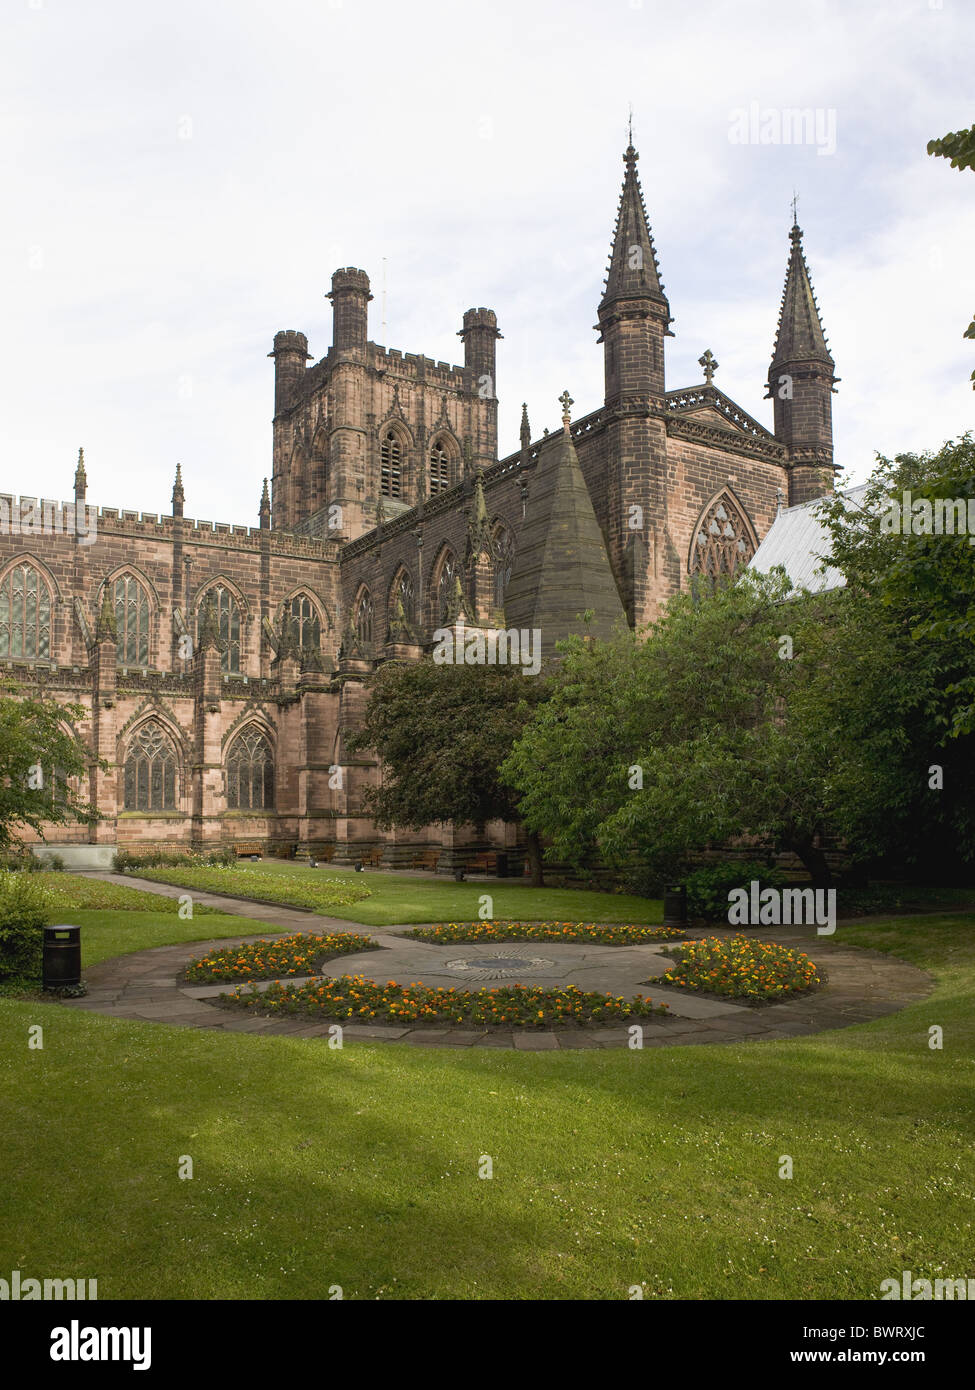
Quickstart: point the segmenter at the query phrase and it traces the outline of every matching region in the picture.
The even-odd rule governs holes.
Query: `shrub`
[[[116,872],[132,872],[145,868],[172,866],[199,867],[226,866],[236,862],[236,856],[230,845],[202,852],[175,850],[155,850],[139,853],[123,850],[116,851],[113,860],[113,867]]]
[[[786,881],[786,876],[776,868],[754,862],[724,861],[698,867],[686,876],[688,914],[690,918],[704,918],[711,921],[728,921],[729,894],[734,888],[748,888],[751,882],[757,880],[762,888],[781,888]]]
[[[43,927],[49,923],[53,915],[53,906],[50,896],[40,881],[25,873],[2,869],[0,873],[0,978],[21,977],[40,977],[42,970],[43,944]]]
[[[740,935],[727,940],[711,937],[681,947],[679,962],[664,974],[661,983],[716,996],[742,999],[750,1003],[777,1000],[806,992],[821,983],[816,965],[802,952],[776,943],[765,943]]]

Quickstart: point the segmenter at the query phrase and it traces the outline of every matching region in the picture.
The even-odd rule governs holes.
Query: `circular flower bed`
[[[370,937],[350,933],[335,933],[321,935],[299,934],[222,948],[190,963],[185,972],[185,980],[200,984],[237,980],[274,979],[319,973],[322,963],[341,955],[378,948]]]
[[[739,935],[729,939],[709,937],[682,947],[679,961],[660,978],[662,983],[704,994],[741,999],[747,1002],[775,1001],[809,991],[822,983],[815,964],[803,953],[774,943],[765,943]]]
[[[624,1021],[631,1018],[667,1015],[667,1006],[640,995],[628,1000],[620,996],[581,991],[576,987],[559,988],[513,985],[508,987],[468,991],[413,983],[405,987],[391,980],[384,985],[357,975],[300,984],[272,984],[265,990],[239,990],[220,999],[227,1006],[254,1010],[267,1015],[308,1015],[318,1019],[352,1020],[362,1023],[496,1026],[530,1028]]]
[[[628,925],[601,925],[590,923],[538,922],[513,922],[492,920],[466,923],[447,923],[428,928],[415,928],[402,935],[433,944],[461,942],[470,943],[498,942],[520,940],[538,942],[589,943],[613,946],[637,945],[683,938],[685,932],[681,928]]]

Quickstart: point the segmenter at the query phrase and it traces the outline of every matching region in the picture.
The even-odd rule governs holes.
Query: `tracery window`
[[[221,585],[214,585],[203,595],[197,617],[199,634],[203,619],[203,611],[208,599],[212,600],[217,618],[219,635],[221,643],[221,668],[224,673],[233,674],[240,672],[241,642],[241,618],[239,605],[230,590]]]
[[[157,720],[149,720],[135,735],[129,747],[124,766],[124,809],[148,812],[176,810],[177,806],[177,786],[178,760],[175,747],[169,734]]]
[[[356,632],[359,642],[364,645],[370,645],[373,640],[373,600],[368,590],[364,590],[357,601],[354,620]]]
[[[495,560],[494,577],[494,601],[497,608],[503,607],[505,592],[511,576],[514,559],[514,540],[510,529],[502,523],[495,532],[494,541]]]
[[[321,628],[320,620],[308,595],[300,594],[290,600],[290,612],[297,626],[299,647],[303,648],[307,647],[316,648],[320,646]]]
[[[407,622],[414,624],[416,615],[415,608],[415,594],[414,581],[408,571],[402,569],[394,585],[393,603],[395,607],[397,599],[402,602],[403,612]]]
[[[242,731],[234,740],[227,757],[227,804],[229,809],[250,810],[271,810],[274,803],[274,774],[273,757],[269,741],[262,731],[256,728],[249,728]]]
[[[29,564],[24,563],[15,566],[0,580],[0,657],[50,660],[51,646],[51,596],[47,584],[38,570]]]
[[[751,531],[742,512],[728,494],[724,492],[711,506],[702,518],[693,542],[690,569],[691,574],[700,574],[709,588],[727,581],[752,558],[755,548]]]
[[[444,623],[448,618],[455,593],[455,581],[457,573],[456,559],[452,551],[447,551],[441,561],[437,586],[436,609],[436,623]]]
[[[431,497],[447,490],[450,485],[450,458],[442,440],[436,440],[431,448],[429,462],[429,492]]]
[[[117,578],[113,585],[113,601],[117,630],[117,663],[123,666],[149,666],[149,636],[150,612],[148,596],[142,584],[130,573]]]
[[[381,444],[380,492],[383,497],[400,498],[402,485],[402,448],[397,434],[391,430],[386,435]]]

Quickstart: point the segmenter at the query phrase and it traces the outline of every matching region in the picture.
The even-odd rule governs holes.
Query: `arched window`
[[[745,566],[754,554],[755,548],[753,533],[742,511],[726,491],[711,504],[702,517],[694,537],[689,565],[689,573],[703,576],[706,587],[713,590],[719,583],[728,582],[737,570]]]
[[[29,564],[23,562],[10,569],[0,582],[0,657],[48,660],[51,652],[51,595],[46,582],[38,570]]]
[[[373,640],[373,600],[368,590],[363,590],[356,605],[354,621],[357,636],[360,643],[364,645],[370,645]]]
[[[401,570],[394,585],[393,598],[394,607],[398,599],[402,603],[403,611],[406,621],[413,625],[416,618],[415,591],[413,578],[407,570]]]
[[[448,489],[450,485],[450,456],[443,441],[439,439],[432,444],[429,459],[429,493],[431,497]]]
[[[123,666],[149,666],[149,601],[146,591],[140,582],[130,573],[117,578],[113,585],[113,599],[117,630],[117,663]]]
[[[501,522],[494,533],[494,601],[497,608],[503,607],[505,592],[511,576],[514,559],[514,538],[508,526]]]
[[[298,639],[300,648],[310,647],[315,648],[320,647],[321,629],[320,620],[311,601],[307,595],[301,594],[290,599],[290,612],[297,626]]]
[[[252,810],[272,810],[274,803],[274,766],[270,744],[266,736],[258,729],[253,727],[244,730],[233,741],[227,757],[227,804],[229,809]]]
[[[240,672],[241,641],[241,622],[240,609],[232,593],[225,586],[217,584],[213,586],[203,595],[197,617],[197,630],[199,634],[203,619],[203,609],[208,599],[212,600],[217,619],[219,636],[221,641],[221,668],[223,672],[231,674]]]
[[[172,739],[158,720],[149,720],[135,735],[129,747],[124,766],[124,809],[148,812],[177,810],[177,788],[178,758]]]
[[[436,612],[435,617],[438,624],[447,621],[455,593],[455,583],[457,572],[456,559],[452,551],[448,551],[443,555],[440,565],[436,591]]]
[[[402,486],[402,447],[396,432],[389,430],[381,443],[380,491],[382,496],[400,499]]]

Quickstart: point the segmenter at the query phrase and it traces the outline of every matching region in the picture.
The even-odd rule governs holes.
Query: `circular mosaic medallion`
[[[550,959],[509,956],[500,953],[496,955],[465,959],[456,959],[446,962],[444,968],[462,974],[472,980],[487,980],[512,978],[528,972],[534,973],[548,969],[556,963]]]

